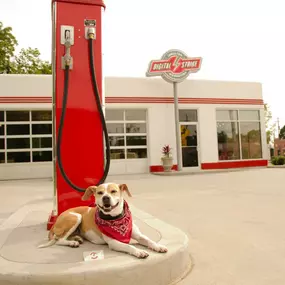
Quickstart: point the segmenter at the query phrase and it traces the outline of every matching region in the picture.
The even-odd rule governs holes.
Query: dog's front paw
[[[159,244],[155,244],[155,245],[150,246],[150,250],[151,249],[156,252],[161,253],[165,253],[169,250],[164,246]]]
[[[69,246],[75,248],[79,247],[80,243],[77,241],[70,241]]]
[[[132,254],[138,258],[143,259],[147,258],[149,255],[149,253],[143,250],[138,250],[138,249]]]

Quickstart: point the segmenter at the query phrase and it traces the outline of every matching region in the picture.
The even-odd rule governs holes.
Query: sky
[[[275,121],[279,116],[281,128],[285,123],[285,19],[284,15],[285,7],[285,0],[120,0],[104,0],[107,7],[103,15],[104,25],[104,76],[125,76],[144,77],[150,59],[159,59],[166,50],[173,48],[183,50],[190,57],[203,57],[202,68],[198,73],[190,75],[189,79],[223,80],[238,81],[250,81],[262,83],[264,101],[269,104]],[[31,47],[40,49],[42,59],[51,61],[51,0],[0,0],[0,20],[7,26],[11,26],[19,44],[18,49]]]

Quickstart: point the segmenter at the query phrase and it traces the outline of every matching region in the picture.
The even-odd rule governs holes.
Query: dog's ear
[[[91,186],[86,189],[84,194],[81,199],[83,201],[89,200],[91,196],[95,194],[96,192],[97,186]]]
[[[120,184],[119,187],[122,193],[123,192],[125,191],[129,197],[133,197],[132,196],[129,190],[127,185],[125,184]]]

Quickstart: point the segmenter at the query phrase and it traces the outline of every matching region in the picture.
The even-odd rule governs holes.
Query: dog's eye
[[[111,194],[114,194],[118,192],[115,190],[113,190],[112,189]]]
[[[96,193],[99,195],[103,195],[103,193],[104,192],[100,191]]]

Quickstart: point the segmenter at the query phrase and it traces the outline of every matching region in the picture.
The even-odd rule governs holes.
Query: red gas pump
[[[96,185],[104,182],[108,174],[110,162],[110,149],[108,135],[102,107],[103,98],[102,93],[102,46],[101,41],[102,11],[105,7],[103,0],[52,0],[52,11],[53,35],[52,39],[53,85],[53,128],[54,170],[54,206],[48,222],[48,230],[52,226],[58,215],[69,208],[79,206],[88,205],[92,202],[82,202],[81,198],[86,188],[91,185]],[[104,147],[107,151],[104,159]],[[104,132],[105,144],[103,139]]]

